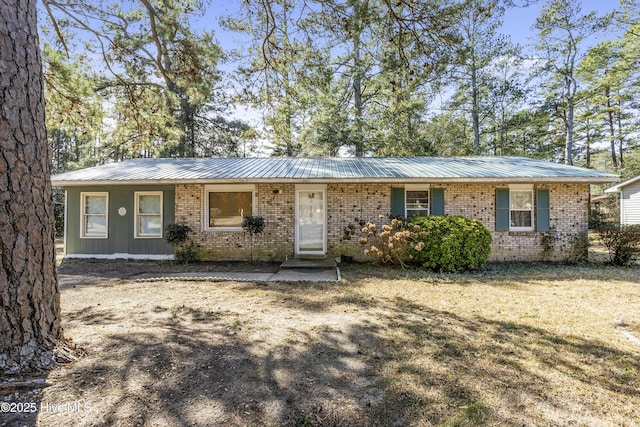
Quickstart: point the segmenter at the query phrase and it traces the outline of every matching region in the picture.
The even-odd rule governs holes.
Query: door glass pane
[[[298,242],[300,251],[319,252],[324,251],[324,241],[325,237],[324,224],[324,192],[321,190],[314,190],[310,191],[299,191],[298,216]]]

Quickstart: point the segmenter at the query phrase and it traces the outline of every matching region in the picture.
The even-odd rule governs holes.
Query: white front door
[[[296,190],[296,254],[305,255],[325,255],[327,246],[326,237],[326,186],[297,185]]]

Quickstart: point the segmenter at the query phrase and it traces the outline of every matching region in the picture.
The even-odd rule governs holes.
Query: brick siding
[[[495,232],[495,189],[508,186],[491,184],[432,184],[431,188],[445,188],[445,213],[451,215],[462,215],[481,220],[493,234],[491,261],[532,261],[542,259],[541,232]],[[391,209],[391,184],[345,184],[327,184],[327,219],[328,251],[329,257],[344,254],[353,255],[358,259],[363,259],[362,248],[357,241],[357,236],[348,242],[342,239],[344,227],[361,219],[378,223],[386,222]],[[255,237],[254,252],[257,259],[278,261],[294,255],[295,235],[295,184],[287,183],[255,184],[255,205],[254,214],[265,217],[265,231],[260,235]],[[204,231],[204,185],[176,185],[176,222],[189,224],[194,231],[193,241],[204,259],[219,260],[245,260],[249,258],[251,247],[249,235],[240,231]],[[534,187],[548,189],[550,194],[550,223],[556,230],[558,238],[551,260],[563,260],[570,248],[571,236],[587,230],[589,189],[588,184],[545,184]]]

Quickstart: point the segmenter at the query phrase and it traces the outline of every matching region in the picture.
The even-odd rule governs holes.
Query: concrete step
[[[294,258],[283,262],[280,266],[281,269],[336,269],[336,263],[334,259],[308,259]]]

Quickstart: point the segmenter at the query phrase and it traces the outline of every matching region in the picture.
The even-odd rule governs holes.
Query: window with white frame
[[[429,201],[429,187],[422,185],[407,185],[405,188],[405,215],[407,219],[414,216],[426,216],[430,214]]]
[[[81,223],[80,238],[108,238],[108,192],[83,192],[81,195]]]
[[[243,216],[249,216],[253,215],[254,209],[254,185],[211,185],[205,187],[205,228],[209,230],[228,230],[232,231],[241,230],[242,220]]]
[[[530,186],[511,186],[509,193],[510,221],[510,230],[517,231],[531,231],[534,227],[534,189]]]
[[[163,204],[163,192],[135,192],[135,238],[162,238],[163,222],[162,208]]]

